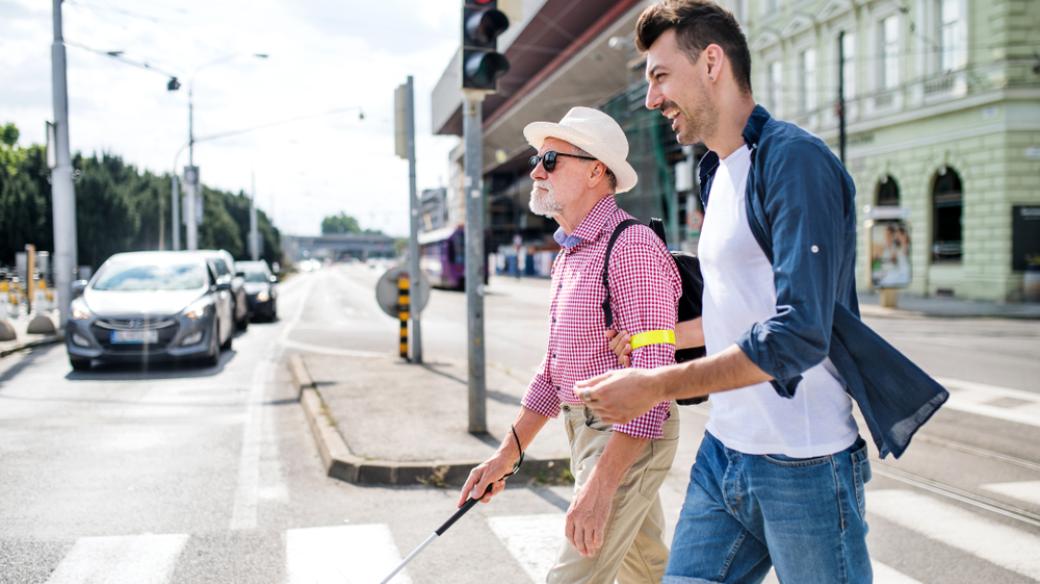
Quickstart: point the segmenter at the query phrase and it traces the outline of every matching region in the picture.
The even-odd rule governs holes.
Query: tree
[[[0,128],[0,143],[10,147],[16,144],[20,135],[20,133],[16,126],[12,123],[8,123]]]
[[[361,233],[362,230],[357,220],[352,216],[348,215],[341,211],[338,215],[327,216],[322,220],[321,227],[322,234],[344,234]]]

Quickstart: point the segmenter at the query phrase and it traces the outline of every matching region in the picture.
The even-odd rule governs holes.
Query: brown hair
[[[731,13],[710,0],[663,0],[644,10],[638,20],[636,27],[636,45],[640,51],[646,52],[660,36],[670,29],[675,29],[677,42],[680,48],[684,50],[691,62],[695,62],[703,49],[713,43],[721,46],[729,60],[736,80],[741,89],[750,94],[751,90],[750,70],[751,61],[746,39],[737,21]]]

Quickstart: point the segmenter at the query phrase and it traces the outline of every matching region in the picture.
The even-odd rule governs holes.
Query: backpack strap
[[[613,326],[613,316],[611,306],[611,295],[608,276],[608,269],[611,253],[615,243],[621,232],[630,226],[641,224],[638,220],[632,219],[627,219],[622,221],[617,225],[612,233],[606,249],[602,271],[602,280],[606,293],[602,306],[604,313],[605,326],[608,330]]]
[[[655,217],[651,217],[648,223],[648,225],[665,245],[667,248],[667,239],[664,227],[663,220],[660,218]]]

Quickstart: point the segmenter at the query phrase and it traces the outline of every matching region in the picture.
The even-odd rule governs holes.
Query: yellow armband
[[[675,334],[674,330],[653,330],[633,335],[632,336],[630,342],[632,350],[645,346],[657,344],[668,344],[675,345]]]

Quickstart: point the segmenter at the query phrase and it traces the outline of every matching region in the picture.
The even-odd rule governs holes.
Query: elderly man
[[[593,108],[575,107],[559,123],[535,122],[525,127],[524,136],[539,153],[531,158],[533,186],[530,203],[531,212],[553,218],[560,226],[554,237],[563,248],[553,265],[548,350],[525,395],[512,430],[493,456],[473,470],[460,494],[460,506],[468,496],[481,497],[485,503],[504,488],[504,480],[525,448],[548,421],[562,410],[571,449],[571,469],[575,479],[575,493],[566,518],[566,540],[546,581],[552,583],[660,582],[668,557],[662,538],[663,514],[657,492],[675,456],[679,424],[674,402],[662,401],[628,423],[611,426],[592,418],[573,391],[575,382],[611,370],[618,362],[608,344],[603,303],[607,293],[601,276],[607,247],[618,224],[632,218],[616,205],[615,194],[629,191],[636,183],[636,173],[626,160],[629,146],[624,132],[612,118]],[[633,225],[619,232],[608,261],[610,304],[615,325],[632,333],[674,330],[681,283],[674,263],[660,239],[644,225]],[[674,363],[674,341],[637,347],[630,356],[634,367],[650,368]]]

